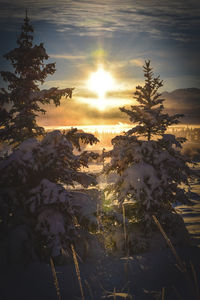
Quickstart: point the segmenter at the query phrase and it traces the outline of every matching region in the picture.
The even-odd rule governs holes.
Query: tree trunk
[[[151,137],[151,132],[149,128],[148,133],[148,141],[150,141]]]

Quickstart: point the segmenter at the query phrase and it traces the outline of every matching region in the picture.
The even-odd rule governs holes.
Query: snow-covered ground
[[[180,205],[176,208],[178,213],[183,217],[186,227],[190,234],[193,240],[193,244],[199,247],[200,247],[200,177],[197,179],[195,179],[190,182],[191,188],[191,195],[190,199],[192,203],[192,205],[190,206]],[[193,168],[200,174],[200,163],[199,163]]]
[[[141,300],[146,299],[166,299],[170,300],[181,299],[200,299],[195,297],[195,292],[197,295],[197,286],[200,281],[200,182],[196,180],[191,182],[191,194],[192,206],[176,206],[177,212],[183,216],[187,228],[193,239],[192,245],[176,249],[182,260],[186,262],[187,270],[187,274],[180,271],[176,265],[176,260],[171,250],[167,247],[161,250],[157,250],[132,257],[114,256],[108,255],[96,241],[90,246],[88,258],[83,262],[79,262],[80,272],[85,300],[114,299],[113,292],[122,293],[120,297],[116,297],[116,299],[123,299],[126,294],[130,294],[129,299]],[[10,266],[2,266],[0,269],[0,299],[5,300],[54,300],[58,299],[50,265],[46,264],[34,263],[28,266],[22,266],[18,265]],[[60,288],[61,296],[61,300],[70,300],[81,299],[79,284],[76,273],[74,263],[70,261],[67,265],[56,267],[57,276]],[[197,284],[195,286],[195,280],[197,280]]]

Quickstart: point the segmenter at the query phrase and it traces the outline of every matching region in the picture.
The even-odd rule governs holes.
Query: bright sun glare
[[[106,92],[115,88],[114,80],[110,73],[106,71],[101,67],[99,67],[97,71],[91,74],[91,75],[88,81],[88,88],[93,91],[97,94],[99,99],[97,105],[97,107],[101,110],[105,109],[107,101],[106,100]]]

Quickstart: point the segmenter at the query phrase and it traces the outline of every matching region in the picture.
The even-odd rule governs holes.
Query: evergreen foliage
[[[154,77],[154,74],[150,65],[150,61],[146,61],[143,70],[144,68],[145,86],[137,86],[134,98],[138,103],[138,105],[131,106],[131,110],[124,108],[125,107],[119,109],[125,113],[129,116],[131,122],[136,123],[136,126],[129,131],[127,135],[131,135],[134,133],[135,135],[147,137],[150,141],[153,135],[162,135],[166,130],[168,126],[179,123],[179,118],[184,116],[181,114],[176,114],[170,117],[167,113],[163,113],[164,108],[163,103],[164,99],[160,98],[162,94],[157,91],[163,86],[163,82],[159,77]]]
[[[136,87],[135,98],[139,105],[133,105],[130,109],[120,108],[120,110],[128,115],[132,123],[136,123],[135,127],[125,133],[112,139],[113,149],[107,155],[111,157],[111,161],[104,169],[105,173],[109,174],[113,172],[117,174],[117,178],[115,183],[108,186],[105,191],[112,193],[119,204],[124,204],[128,201],[132,203],[132,218],[145,224],[149,231],[153,222],[152,215],[156,215],[163,224],[169,225],[171,216],[173,211],[173,204],[178,202],[183,203],[187,202],[188,198],[187,188],[190,171],[187,165],[187,159],[180,153],[181,145],[185,140],[184,138],[176,138],[174,135],[164,134],[168,126],[179,122],[179,114],[171,116],[163,112],[164,107],[163,104],[164,99],[160,98],[161,94],[157,91],[163,84],[159,77],[155,77],[150,66],[150,61],[146,61],[144,67],[145,85]]]
[[[68,88],[60,90],[54,87],[48,90],[40,90],[39,84],[43,84],[48,74],[55,73],[55,64],[45,64],[44,60],[48,59],[43,43],[36,47],[32,45],[32,36],[33,30],[26,15],[22,29],[17,41],[18,47],[4,56],[12,62],[15,72],[1,72],[2,77],[8,84],[8,91],[2,88],[0,94],[1,108],[0,112],[1,120],[0,138],[3,142],[7,141],[14,146],[9,153],[3,155],[0,159],[0,171],[2,175],[0,179],[0,248],[2,257],[7,256],[9,262],[17,262],[39,260],[49,261],[49,257],[58,257],[63,253],[67,254],[72,242],[75,246],[80,237],[85,238],[89,235],[89,231],[97,227],[96,211],[98,196],[98,191],[92,188],[88,193],[87,188],[97,184],[95,176],[85,171],[90,160],[96,159],[98,155],[92,152],[82,150],[88,144],[92,145],[98,142],[94,135],[78,131],[74,128],[66,132],[54,131],[45,133],[43,128],[38,126],[36,122],[37,113],[45,113],[44,109],[40,108],[41,104],[49,104],[52,100],[56,106],[60,104],[61,96],[72,97],[72,89]],[[8,103],[11,109],[7,108]]]
[[[88,144],[98,143],[98,141],[92,134],[80,133],[75,128],[68,132],[62,133],[58,130],[48,133],[41,141],[31,138],[25,141],[7,157],[0,161],[0,171],[2,175],[0,181],[0,215],[1,239],[6,240],[15,250],[20,248],[20,258],[27,258],[27,260],[40,259],[48,260],[50,256],[59,256],[62,250],[67,252],[71,243],[75,242],[80,234],[80,228],[88,230],[97,226],[96,214],[97,198],[94,199],[85,192],[73,191],[74,186],[78,184],[85,188],[96,185],[97,183],[95,177],[91,174],[82,171],[81,167],[88,167],[89,160],[96,159],[98,155],[92,152],[82,151],[78,154],[74,154],[74,149],[81,150],[80,142]],[[17,240],[17,245],[13,241]]]
[[[26,14],[20,35],[17,39],[17,43],[18,47],[5,54],[4,57],[11,62],[14,72],[8,71],[1,71],[0,73],[3,79],[8,85],[8,89],[1,88],[0,93],[0,110],[1,122],[0,139],[3,141],[8,141],[9,143],[17,145],[27,139],[27,138],[36,137],[44,134],[44,129],[36,123],[36,118],[39,113],[45,113],[44,108],[41,108],[41,105],[48,104],[52,101],[56,106],[60,105],[60,100],[62,96],[68,97],[72,97],[72,88],[61,89],[53,88],[41,91],[39,85],[44,83],[47,76],[55,73],[55,63],[44,64],[49,57],[42,43],[39,45],[33,45],[33,27],[29,24],[29,19]]]

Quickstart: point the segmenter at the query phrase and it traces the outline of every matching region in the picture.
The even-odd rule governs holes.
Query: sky
[[[49,0],[38,1],[28,0],[0,0],[0,70],[9,69],[9,63],[1,56],[16,47],[16,38],[20,30],[27,9],[32,24],[34,28],[34,41],[37,45],[42,41],[50,58],[48,62],[56,62],[56,74],[48,77],[46,82],[42,88],[49,88],[55,86],[60,88],[75,87],[72,100],[63,100],[61,106],[57,108],[50,106],[47,110],[47,114],[39,119],[42,125],[56,125],[63,126],[95,124],[116,124],[120,122],[126,122],[125,116],[120,113],[118,107],[135,103],[133,97],[136,85],[144,83],[142,67],[145,60],[150,59],[156,76],[159,75],[164,81],[164,85],[161,91],[171,92],[177,89],[194,88],[200,88],[199,54],[200,50],[200,0],[123,0],[103,0],[99,1],[91,0],[59,0],[55,1]],[[88,84],[88,80],[100,68],[104,70],[111,76],[113,82],[103,96]],[[100,82],[100,88],[104,86],[106,82]],[[188,103],[191,112],[193,102]],[[5,84],[1,81],[1,87]],[[200,109],[200,103],[196,106]],[[178,104],[181,107],[180,100]]]

